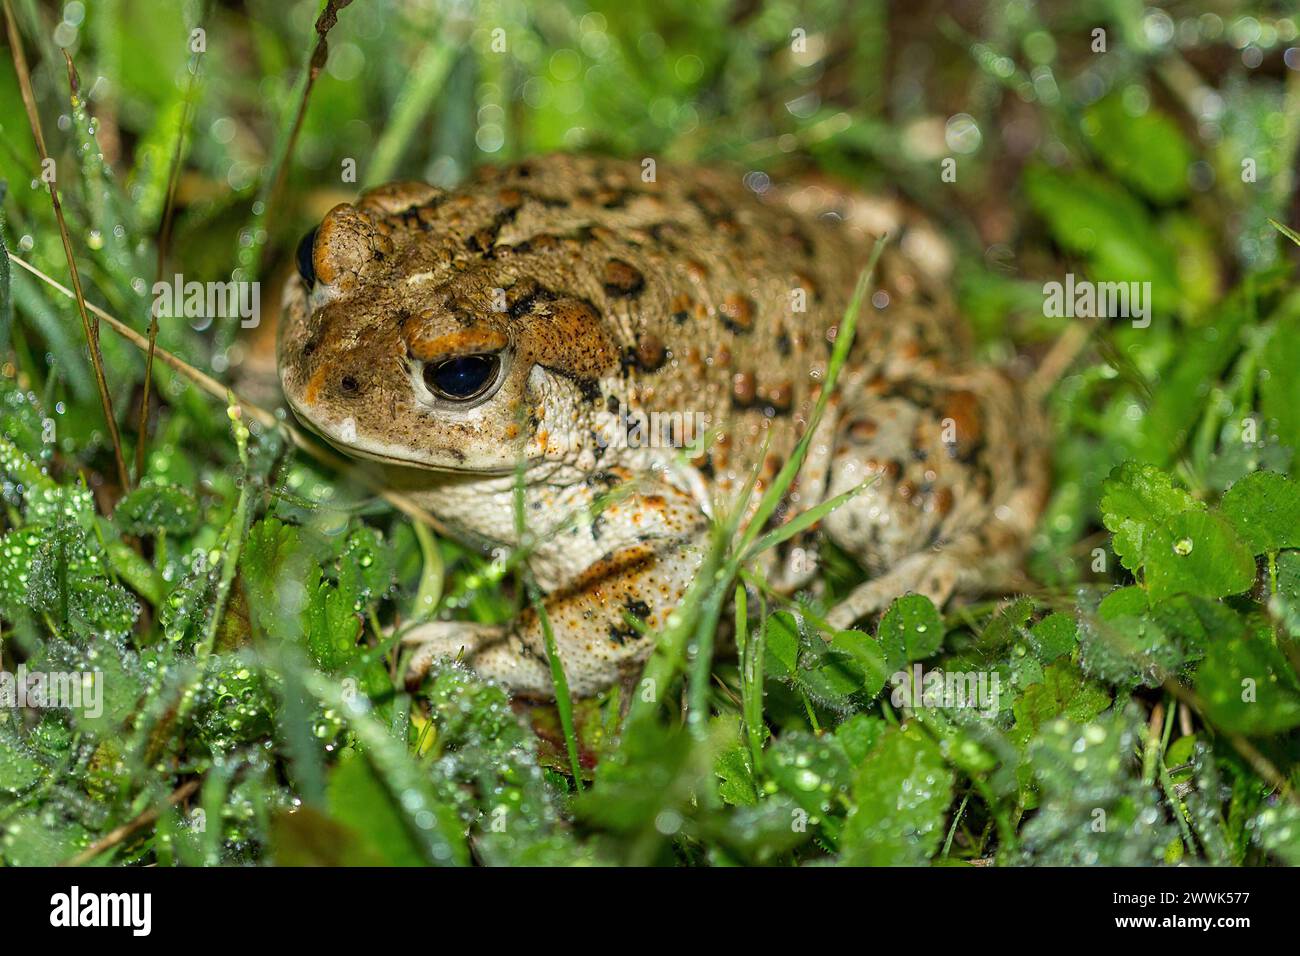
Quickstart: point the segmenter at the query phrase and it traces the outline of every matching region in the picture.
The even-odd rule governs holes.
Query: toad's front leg
[[[653,639],[627,621],[630,615],[651,631],[660,629],[694,578],[707,543],[707,518],[683,492],[666,487],[662,493],[638,494],[603,512],[595,526],[578,529],[584,541],[576,543],[563,533],[557,535],[550,550],[553,559],[560,547],[579,555],[595,541],[612,547],[569,578],[559,579],[542,601],[571,693],[578,697],[592,696],[637,671],[653,651]],[[501,682],[513,695],[551,700],[554,690],[541,622],[530,606],[510,625],[491,626],[455,621],[428,622],[413,629],[402,640],[419,647],[408,669],[408,682],[418,681],[438,657],[460,658],[481,675]]]

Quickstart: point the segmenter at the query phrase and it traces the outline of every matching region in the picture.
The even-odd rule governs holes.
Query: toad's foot
[[[408,687],[418,686],[437,658],[467,661],[474,657],[481,648],[506,638],[506,627],[461,621],[430,621],[414,626],[401,637],[402,644],[417,648],[407,665],[406,680]]]

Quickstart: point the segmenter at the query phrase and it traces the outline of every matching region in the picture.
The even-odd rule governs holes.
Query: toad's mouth
[[[347,457],[418,470],[437,474],[456,475],[475,475],[496,476],[509,474],[516,470],[515,466],[477,467],[457,463],[456,459],[463,456],[458,450],[444,449],[448,459],[445,463],[416,457],[402,451],[396,447],[366,440],[358,436],[347,439],[340,437],[332,427],[319,421],[292,396],[285,394],[286,401],[294,415],[305,428]]]

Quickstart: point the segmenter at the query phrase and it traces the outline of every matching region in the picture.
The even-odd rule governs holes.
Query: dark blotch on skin
[[[624,621],[617,623],[611,624],[609,630],[610,640],[617,645],[622,645],[628,640],[635,640],[641,638],[642,634],[630,624]],[[624,605],[627,611],[634,617],[643,622],[649,617],[651,610],[644,601],[629,599]]]
[[[785,381],[772,388],[767,397],[767,406],[775,414],[784,414],[790,411],[793,401],[793,382]]]
[[[757,396],[757,386],[755,376],[749,372],[738,372],[733,375],[732,384],[732,395],[733,403],[740,407],[748,407],[753,405]]]
[[[690,297],[684,294],[679,293],[670,301],[670,314],[675,323],[679,325],[683,324],[688,320],[693,303]]]
[[[864,444],[874,437],[878,429],[877,423],[871,419],[859,418],[849,422],[846,429],[850,440],[856,444]]]
[[[725,326],[732,331],[740,334],[747,333],[753,329],[755,311],[753,301],[747,296],[737,293],[733,293],[726,296],[719,310],[719,314]]]
[[[603,282],[605,291],[608,296],[627,298],[637,295],[644,287],[644,277],[640,271],[626,261],[619,259],[610,259],[605,266],[603,276]]]
[[[655,371],[662,367],[667,357],[667,350],[663,342],[656,336],[652,334],[646,334],[638,344],[635,351],[635,357],[640,368],[645,371]]]

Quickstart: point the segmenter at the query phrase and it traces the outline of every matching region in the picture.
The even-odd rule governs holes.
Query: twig
[[[1091,321],[1075,322],[1067,327],[1056,340],[1033,374],[1026,388],[1026,394],[1029,400],[1037,403],[1042,401],[1073,364],[1092,336],[1097,324]]]
[[[203,51],[202,47],[194,52],[176,142],[171,161],[156,253],[155,285],[163,281],[163,272],[170,241],[175,195],[177,187],[185,137],[191,117],[194,92]],[[137,430],[137,441],[135,459],[135,475],[137,482],[143,477],[148,431],[149,406],[158,327],[157,306],[150,307],[149,333],[142,395]]]
[[[444,536],[451,536],[446,525],[407,496],[384,488],[377,479],[312,441],[303,431],[279,419],[271,412],[231,392],[225,385],[161,347],[156,347],[158,358],[188,378],[206,392],[226,403],[228,394],[234,395],[235,402],[265,428],[283,428],[297,447],[318,461],[337,469],[374,491],[400,512],[429,526]],[[117,333],[142,350],[148,347],[148,338],[92,303],[86,307]],[[69,298],[73,293],[37,268],[9,252],[9,259]]]
[[[57,175],[49,178],[47,182],[74,290],[70,295],[76,300],[112,445],[121,488],[125,491],[129,486],[129,479],[121,447],[121,441],[106,380],[99,343],[97,323],[92,323],[86,305],[70,236],[58,196]],[[49,162],[49,156],[43,136],[27,63],[9,0],[3,0],[8,39],[13,53],[15,71],[18,78],[22,97],[43,167]],[[65,51],[71,95],[75,98],[79,95],[77,77],[71,58]]]
[[[161,808],[151,807],[141,813],[130,821],[114,829],[60,866],[80,866],[92,860],[101,853],[123,841],[135,832],[154,823],[161,813]],[[185,800],[199,788],[201,780],[193,779],[182,785],[166,799],[167,806],[173,806]]]
[[[288,162],[304,121],[310,97],[316,81],[328,58],[327,34],[337,23],[339,12],[353,0],[328,0],[314,25],[317,39],[309,60],[308,68],[292,126],[273,159],[274,175],[259,195],[260,209],[255,215],[255,225],[252,231],[254,239],[247,249],[245,262],[251,273],[255,272],[259,263],[257,257],[262,245],[255,237],[261,232],[256,224],[269,221],[271,212],[279,197],[288,168]]]

